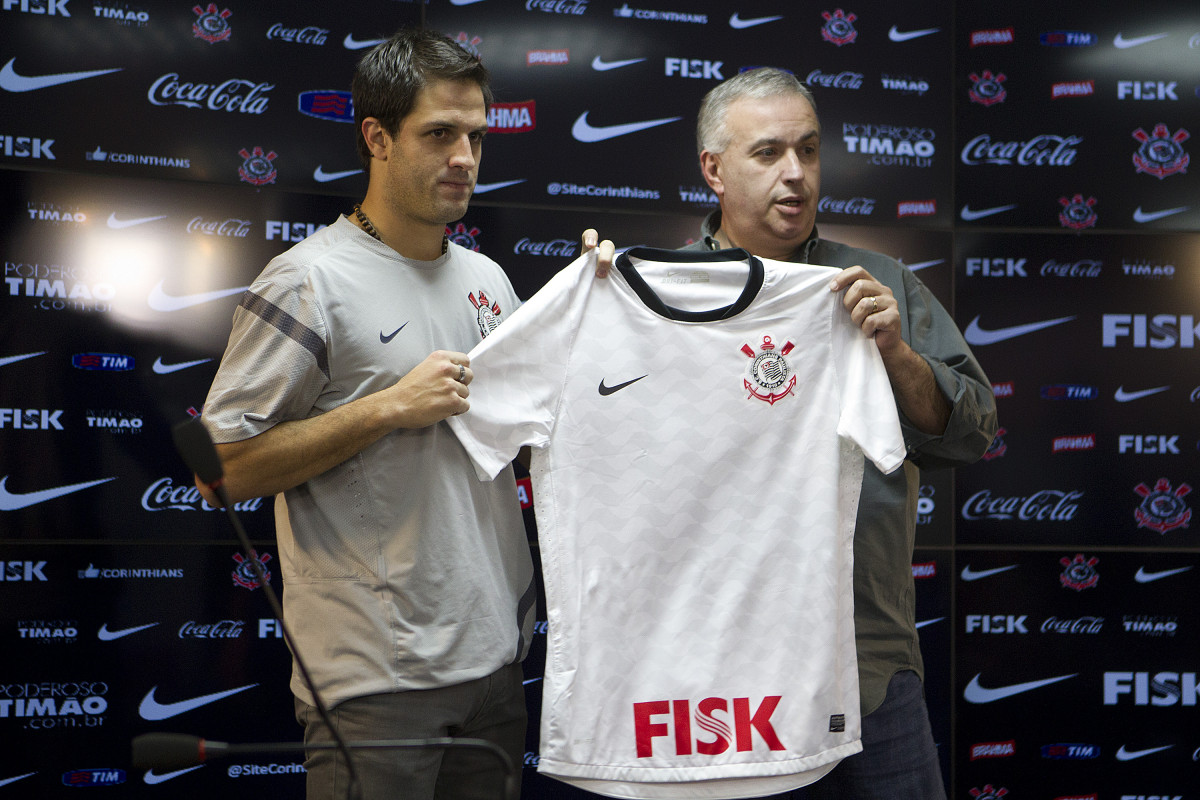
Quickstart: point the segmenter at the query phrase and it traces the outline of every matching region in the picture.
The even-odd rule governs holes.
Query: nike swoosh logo
[[[1170,745],[1140,750],[1127,750],[1126,746],[1122,745],[1116,753],[1116,759],[1119,761],[1129,761],[1167,750],[1172,749],[1174,745]]]
[[[1139,567],[1134,580],[1139,583],[1147,583],[1155,581],[1191,570],[1191,566],[1152,572],[1147,572],[1144,567]]]
[[[243,293],[250,287],[246,286],[178,296],[167,295],[163,290],[165,278],[152,291],[148,299],[149,306],[154,310],[162,312],[172,312],[226,297]]]
[[[528,685],[535,682],[542,680],[542,677],[537,677],[535,678],[522,680],[522,685]]]
[[[977,210],[972,210],[968,204],[961,209],[960,216],[962,220],[969,221],[973,221],[1014,209],[1017,205],[1013,204]]]
[[[618,137],[680,120],[683,117],[674,117],[630,123],[602,126],[592,126],[587,121],[589,111],[585,111],[575,122],[572,128],[572,135],[579,142],[592,143]]]
[[[646,375],[612,386],[606,386],[603,377],[601,380],[598,389],[600,395],[604,396],[608,396],[641,380],[648,375]]]
[[[39,351],[39,352],[0,358],[0,366],[4,366],[41,355],[46,353],[48,351]]]
[[[965,581],[975,581],[1014,569],[1020,565],[1012,565],[996,568],[980,570],[974,570],[968,565],[961,571],[961,578]]]
[[[644,61],[646,58],[639,58],[622,60],[607,62],[597,55],[591,63],[592,69],[598,71],[608,71]]]
[[[116,476],[108,478],[57,487],[26,493],[15,493],[8,490],[6,484],[9,476],[0,479],[0,510],[6,511],[17,510],[35,505],[114,480]]]
[[[382,38],[365,40],[356,40],[352,34],[347,34],[343,42],[345,48],[351,50],[358,50],[373,47],[388,40]]]
[[[32,772],[26,774],[5,779],[0,779],[0,787],[10,784],[37,774],[36,772]]]
[[[729,25],[735,29],[743,29],[783,19],[783,16],[768,16],[746,19],[741,19],[736,11],[729,19]]]
[[[326,173],[319,164],[312,175],[315,181],[322,182],[330,182],[354,175],[362,173],[363,169],[356,169]]]
[[[139,707],[139,713],[142,718],[149,721],[161,721],[184,713],[231,696],[259,685],[255,683],[234,689],[209,694],[181,701],[163,704],[158,702],[155,698],[156,686],[151,689],[143,699]]]
[[[525,179],[518,179],[514,180],[504,181],[499,182],[484,184],[477,183],[473,193],[477,195],[485,193],[525,182]]]
[[[919,262],[905,265],[913,272],[926,268],[938,265],[939,264],[944,263],[944,259],[936,259],[931,261]]]
[[[119,71],[123,68],[50,74],[41,76],[22,76],[17,74],[13,67],[16,58],[12,58],[0,71],[0,87],[11,92],[26,92],[86,79]]]
[[[389,335],[386,335],[380,330],[380,339],[381,343],[386,344],[390,343],[392,340],[408,323],[406,322]]]
[[[1144,212],[1139,205],[1135,210],[1133,216],[1134,221],[1144,223],[1153,221],[1187,211],[1189,207],[1187,206],[1153,212]]]
[[[158,774],[151,770],[146,772],[143,779],[146,784],[151,785],[159,784],[187,773],[201,768],[206,765],[201,764],[196,766],[191,767],[166,773]]]
[[[929,35],[938,32],[941,28],[936,28],[907,31],[901,32],[894,25],[889,29],[888,38],[894,42],[903,42]]]
[[[985,346],[1021,336],[1073,320],[1076,316],[1064,317],[1046,321],[1013,326],[991,330],[986,330],[979,326],[979,315],[968,326],[964,333],[964,337],[970,345]]]
[[[1127,49],[1167,37],[1168,33],[1141,36],[1128,39],[1124,38],[1122,34],[1118,33],[1114,39],[1113,45],[1120,49]]]
[[[1150,389],[1126,392],[1121,385],[1114,394],[1114,398],[1117,402],[1124,403],[1133,401],[1147,397],[1168,390],[1170,385]]]
[[[915,626],[918,629],[941,621],[945,619],[945,617],[939,617],[931,619],[928,620],[918,621]]]
[[[212,359],[208,358],[171,364],[163,363],[161,357],[157,358],[152,367],[154,373],[163,375],[172,373],[211,361]]]
[[[1004,687],[990,688],[982,687],[979,683],[980,674],[975,676],[964,690],[964,698],[969,702],[977,704],[990,703],[1072,678],[1077,676],[1078,673],[1056,677],[1009,685]]]
[[[167,218],[166,215],[162,215],[126,220],[122,220],[117,217],[115,213],[110,213],[107,223],[108,227],[114,229],[123,229]]]
[[[112,631],[108,631],[106,622],[99,630],[97,636],[102,641],[113,641],[128,636],[132,634],[155,626],[159,624],[158,622]]]

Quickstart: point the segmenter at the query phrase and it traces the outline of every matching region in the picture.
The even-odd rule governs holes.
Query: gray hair
[[[735,101],[744,98],[761,99],[777,96],[797,95],[808,101],[815,115],[816,105],[811,91],[792,74],[780,69],[769,67],[762,67],[742,72],[724,81],[708,92],[702,101],[699,112],[696,133],[698,153],[706,150],[716,153],[724,152],[731,139],[727,121],[729,107]]]
[[[433,80],[464,80],[476,83],[482,91],[485,106],[491,106],[493,97],[489,84],[489,74],[479,59],[448,37],[429,29],[401,29],[388,40],[369,51],[358,63],[352,82],[352,93],[357,133],[357,149],[364,167],[368,167],[372,156],[362,134],[362,120],[374,116],[389,134],[395,134],[405,116],[411,112],[419,93]]]

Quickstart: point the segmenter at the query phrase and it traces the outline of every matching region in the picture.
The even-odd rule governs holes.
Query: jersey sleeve
[[[882,358],[872,338],[866,335],[851,319],[838,302],[834,304],[834,317],[831,335],[841,403],[838,434],[855,442],[878,469],[885,474],[893,472],[904,462],[906,450],[895,400]]]
[[[280,422],[308,417],[330,380],[324,322],[316,303],[302,281],[298,286],[289,281],[259,279],[244,295],[234,314],[232,330],[226,350],[205,402],[202,417],[217,443],[239,441],[262,433]]]
[[[493,479],[524,445],[545,446],[553,430],[579,324],[595,279],[595,251],[582,255],[556,275],[468,354],[474,378],[470,385],[470,408],[465,414],[449,418],[448,423],[472,459],[480,480]]]

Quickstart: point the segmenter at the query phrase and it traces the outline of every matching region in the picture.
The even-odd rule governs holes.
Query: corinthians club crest
[[[776,347],[770,336],[764,336],[760,349],[756,351],[748,344],[744,344],[740,350],[752,361],[748,366],[743,383],[749,395],[773,405],[779,400],[793,392],[796,380],[785,357],[796,346],[790,340],[780,348]]]
[[[470,293],[468,297],[477,311],[477,321],[482,335],[485,339],[500,323],[501,308],[497,302],[492,302],[489,306],[489,299],[481,288],[477,293]]]
[[[1144,482],[1134,488],[1134,492],[1144,499],[1134,513],[1140,528],[1145,527],[1163,534],[1175,529],[1188,526],[1192,513],[1190,508],[1181,499],[1192,491],[1190,485],[1183,483],[1173,490],[1171,482],[1165,478],[1159,478],[1152,490]]]

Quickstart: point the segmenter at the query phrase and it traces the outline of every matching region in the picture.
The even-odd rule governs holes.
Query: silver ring
[[[463,382],[465,378],[465,366],[460,364],[460,372],[457,380],[460,382]]]
[[[873,303],[872,308],[872,314],[878,312],[878,304],[876,295],[871,297]]]

